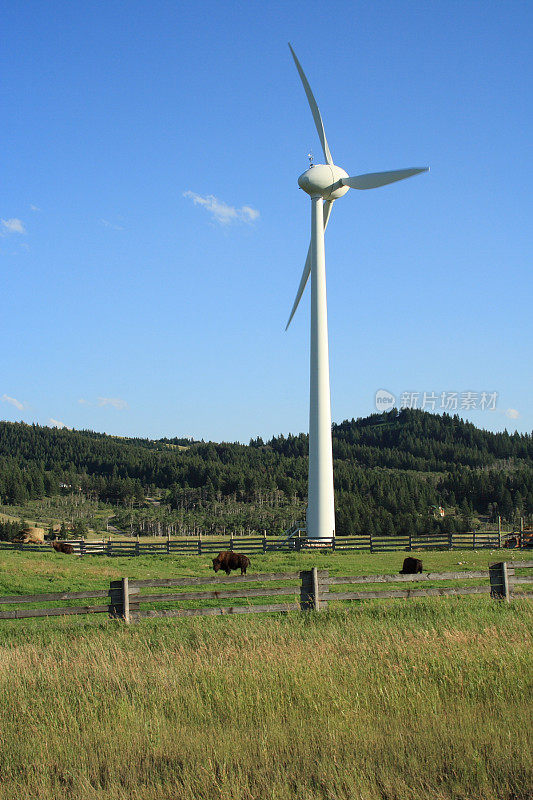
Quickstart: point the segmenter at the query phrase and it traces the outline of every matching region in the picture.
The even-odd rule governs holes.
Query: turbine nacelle
[[[349,178],[348,172],[337,166],[332,164],[318,164],[312,166],[298,178],[298,183],[301,189],[312,197],[321,197],[325,200],[334,200],[339,198],[346,194],[350,187],[342,184],[342,179]]]

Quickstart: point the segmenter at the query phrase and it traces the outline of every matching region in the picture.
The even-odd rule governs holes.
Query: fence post
[[[106,555],[111,556],[112,554],[112,542],[110,538],[109,538],[107,542],[106,549]]]
[[[128,581],[128,577],[122,577],[122,613],[125,623],[129,624],[130,622],[129,590]]]
[[[313,569],[300,572],[301,585],[300,594],[300,608],[307,611],[312,610],[319,611],[321,607],[327,600],[322,594],[322,590],[325,588],[324,594],[328,594],[329,588],[327,580],[329,576],[328,571],[322,571],[319,577],[317,568],[311,568]]]
[[[229,548],[232,553],[234,549],[234,540],[232,535],[230,538],[230,544]]]
[[[508,603],[510,602],[510,597],[508,577],[507,562],[499,562],[489,566],[490,585],[492,598],[503,600]]]
[[[171,553],[170,552],[170,534],[168,534],[167,539],[167,554]]]
[[[110,581],[109,597],[110,595],[109,614],[115,618],[120,618],[123,614],[123,585],[121,580]]]
[[[300,607],[301,611],[305,611],[312,610],[314,606],[312,574],[310,570],[300,571],[300,578],[301,582],[300,591]]]
[[[266,534],[265,532],[262,538],[262,543],[263,553],[266,553],[267,551],[267,541]]]
[[[501,549],[501,516],[498,516],[498,549]]]
[[[82,538],[80,544],[80,556],[84,556],[85,554],[85,540],[86,539]]]
[[[327,607],[327,603],[329,595],[329,571],[325,570],[317,570],[317,567],[310,570],[300,572],[301,583],[300,598],[300,606],[301,610],[310,610],[319,611]]]
[[[318,612],[320,603],[319,588],[318,581],[317,568],[313,567],[311,571],[312,586],[313,598],[313,609]]]
[[[201,537],[199,537],[197,541],[198,551],[198,555],[201,555],[202,551],[201,544]]]
[[[370,552],[373,553],[373,541],[372,532],[369,533],[370,547]]]
[[[140,554],[140,546],[139,537],[137,537],[135,544],[135,556],[139,556]]]
[[[331,547],[332,545],[332,551],[335,551],[336,547],[336,539],[335,535],[333,535],[332,540]]]
[[[317,570],[316,573],[317,578],[316,587],[317,610],[327,609],[328,598],[329,596],[329,570]]]
[[[473,530],[472,533],[472,549],[475,550],[476,539],[475,534],[475,530]]]

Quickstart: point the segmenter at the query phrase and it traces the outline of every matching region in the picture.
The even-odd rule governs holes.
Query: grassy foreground
[[[372,601],[321,614],[151,620],[130,627],[102,618],[5,621],[0,629],[0,799],[75,800],[297,800],[530,800],[533,781],[531,769],[532,601],[514,601],[509,607],[481,597]],[[5,553],[14,559],[3,565],[1,594],[6,594],[6,584],[20,592],[46,584],[49,591],[69,588],[64,584],[93,585],[126,574],[137,577],[204,572],[204,559],[187,560],[187,569],[160,558],[126,559],[58,559],[52,554]],[[340,574],[396,571],[399,554],[348,556],[358,564],[325,554],[326,567]],[[457,552],[426,554],[427,568],[443,570],[464,559]],[[309,554],[268,556],[278,562],[257,560],[256,571],[308,566],[280,562]],[[465,570],[498,559],[486,553],[470,552]]]

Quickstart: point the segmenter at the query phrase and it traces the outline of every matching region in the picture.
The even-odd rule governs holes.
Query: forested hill
[[[491,465],[500,460],[513,459],[533,466],[533,436],[526,434],[493,433],[476,428],[472,423],[463,421],[457,416],[439,415],[417,410],[405,409],[399,412],[394,410],[385,414],[375,414],[363,419],[347,421],[333,427],[336,457],[340,458],[356,456],[360,462],[372,466],[379,465],[393,468],[438,471],[452,469],[459,464],[472,467],[483,467]]]
[[[531,434],[490,433],[456,417],[408,409],[388,412],[333,425],[333,441],[338,532],[353,532],[378,520],[380,531],[400,530],[417,520],[418,526],[431,506],[442,504],[458,509],[465,518],[471,512],[510,517],[518,513],[533,513],[533,440]],[[121,438],[87,431],[74,431],[0,421],[0,498],[3,503],[18,504],[28,499],[59,493],[61,484],[79,489],[105,501],[122,502],[135,497],[140,502],[146,492],[162,489],[171,507],[183,506],[184,498],[200,498],[204,503],[231,497],[250,504],[275,491],[291,499],[305,500],[307,489],[307,435],[277,436],[268,441],[253,439],[249,445],[170,439],[153,440]]]

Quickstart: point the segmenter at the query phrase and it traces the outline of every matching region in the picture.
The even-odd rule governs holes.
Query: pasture
[[[0,622],[0,755],[0,800],[71,798],[75,800],[215,800],[419,800],[529,800],[533,783],[531,768],[532,601],[515,599],[510,605],[473,597],[370,601],[315,614],[145,620],[132,627],[108,618],[61,618]],[[98,587],[126,575],[140,579],[203,575],[210,570],[211,560],[204,557],[73,558],[52,552],[1,554],[0,595]],[[330,552],[264,554],[252,558],[252,572],[328,569],[332,575],[396,573],[404,554],[334,553]],[[517,552],[470,551],[421,553],[425,571],[485,569],[490,561],[521,559]]]

